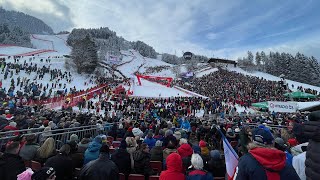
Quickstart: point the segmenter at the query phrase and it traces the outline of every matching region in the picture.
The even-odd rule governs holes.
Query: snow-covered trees
[[[20,46],[27,47],[32,47],[31,41],[30,39],[30,35],[24,32],[20,27],[18,27],[8,28],[10,27],[6,24],[0,24],[0,44],[7,44]]]
[[[98,61],[97,48],[94,42],[89,35],[86,35],[85,38],[74,41],[73,40],[72,47],[71,58],[73,62],[76,66],[78,74],[79,73],[93,73],[98,64]]]
[[[10,29],[12,29],[15,27],[20,27],[23,32],[34,34],[53,34],[53,31],[51,27],[50,27],[41,20],[29,15],[20,12],[14,11],[7,11],[1,7],[0,8],[0,24],[7,24]]]
[[[320,86],[320,66],[317,60],[313,56],[309,57],[305,56],[305,55],[298,52],[295,56],[288,53],[270,52],[268,56],[262,51],[261,53],[257,52],[255,57],[256,61],[256,65],[259,66],[259,60],[261,63],[261,69],[268,73],[276,76],[280,76],[281,74],[285,75],[285,78],[288,79],[301,82],[310,84]],[[248,58],[243,58],[249,62]],[[249,52],[247,56],[250,56]],[[243,64],[246,65],[248,64]]]
[[[142,55],[146,57],[152,58],[156,58],[157,56],[157,54],[153,47],[152,47],[141,41],[136,41],[138,42],[133,42],[133,49],[134,49],[140,53]]]

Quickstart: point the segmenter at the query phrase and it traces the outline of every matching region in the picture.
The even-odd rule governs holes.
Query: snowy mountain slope
[[[1,54],[5,55],[10,56],[18,54],[28,53],[29,52],[36,51],[37,49],[28,48],[24,47],[14,46],[0,46],[0,54]]]
[[[28,48],[16,46],[0,46],[0,55],[5,56],[15,56],[13,55],[20,56],[29,56],[34,55],[38,56],[41,55],[41,57],[56,56],[60,56],[68,54],[70,54],[71,50],[71,48],[66,44],[67,34],[61,35],[44,35],[32,34],[30,38],[31,38],[31,41],[32,45],[36,48]]]
[[[71,52],[71,48],[67,45],[66,41],[68,36],[68,34],[58,35],[42,35],[34,34],[32,35],[31,36],[31,43],[38,49],[49,49],[57,51],[59,54],[63,55],[70,54]]]
[[[146,58],[144,57],[136,51],[134,50],[131,50],[127,51],[121,51],[122,57],[123,55],[122,62],[120,62],[124,63],[116,68],[128,77],[131,77],[135,72],[144,73],[145,73],[148,68],[150,67],[165,66],[171,67],[174,65],[169,64],[157,59]],[[173,73],[167,70],[162,72],[156,73],[152,73],[148,75],[167,76],[173,77]]]

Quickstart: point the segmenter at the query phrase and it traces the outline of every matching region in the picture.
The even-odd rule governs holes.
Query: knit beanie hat
[[[209,154],[209,149],[206,147],[201,147],[201,155],[208,156]]]
[[[202,140],[199,142],[199,145],[202,149],[202,147],[206,147],[206,142]]]
[[[219,151],[220,150],[211,150],[210,153],[210,157],[214,160],[220,160],[221,159],[221,155]]]
[[[158,146],[156,147],[160,146],[161,148],[162,144],[162,141],[158,140],[157,140],[155,144],[155,146]]]
[[[132,132],[134,136],[138,136],[144,133],[138,128],[134,128],[133,127]]]

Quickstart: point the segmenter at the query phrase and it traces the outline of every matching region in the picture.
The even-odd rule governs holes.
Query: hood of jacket
[[[252,156],[262,165],[265,169],[278,172],[282,170],[285,166],[286,162],[286,154],[282,151],[276,149],[262,148],[255,148],[249,151]]]
[[[176,153],[172,153],[167,157],[166,161],[167,169],[167,171],[176,172],[182,172],[182,159],[180,155]]]
[[[90,143],[87,149],[89,152],[95,152],[100,151],[100,149],[102,145],[102,144],[95,142],[97,141],[92,141],[94,142]]]
[[[193,150],[191,146],[188,144],[183,144],[178,148],[178,152],[179,154],[182,158],[190,156],[193,154]]]

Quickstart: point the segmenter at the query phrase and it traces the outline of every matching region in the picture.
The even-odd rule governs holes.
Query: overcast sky
[[[34,16],[42,20],[52,27],[56,33],[62,30],[71,30],[76,27],[89,28],[108,27],[119,35],[130,41],[141,40],[154,47],[159,54],[163,52],[180,55],[182,51],[190,51],[196,54],[235,59],[246,55],[247,51],[282,51],[294,54],[298,51],[310,56],[314,56],[320,60],[320,0],[261,0],[257,1],[241,0],[129,0],[0,0],[0,5],[9,10],[17,10]]]

